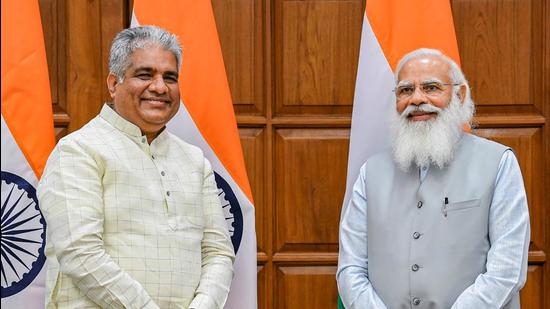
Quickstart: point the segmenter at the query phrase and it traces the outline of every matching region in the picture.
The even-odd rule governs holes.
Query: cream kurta
[[[189,306],[199,308],[221,308],[226,300],[233,274],[232,263],[234,256],[211,168],[200,149],[185,143],[165,130],[149,144],[136,126],[122,118],[106,104],[100,114],[81,129],[62,139],[51,154],[38,189],[40,206],[47,222],[47,241],[46,254],[48,261],[46,307],[73,308],[93,307],[138,308],[185,308]]]

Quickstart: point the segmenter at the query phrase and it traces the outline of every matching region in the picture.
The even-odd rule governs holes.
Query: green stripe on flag
[[[339,295],[338,296],[337,309],[345,309],[344,305]]]

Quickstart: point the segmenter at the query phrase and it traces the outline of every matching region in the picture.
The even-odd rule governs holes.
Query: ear
[[[107,85],[111,98],[114,98],[116,90],[116,88],[118,84],[118,79],[113,73],[109,73],[108,77],[107,78]]]
[[[458,90],[457,95],[461,103],[464,103],[465,98],[466,94],[466,85],[461,85],[459,91]]]

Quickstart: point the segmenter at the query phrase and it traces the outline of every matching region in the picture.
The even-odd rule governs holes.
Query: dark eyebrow
[[[179,76],[178,72],[174,71],[168,71],[163,75],[167,76],[172,77],[177,79]]]
[[[150,73],[154,70],[150,67],[137,67],[134,72],[134,74],[144,73]],[[165,76],[173,77],[177,79],[179,76],[179,75],[177,71],[168,71],[163,74]]]
[[[153,69],[149,67],[139,67],[134,70],[134,73],[146,72],[148,73],[153,71]]]

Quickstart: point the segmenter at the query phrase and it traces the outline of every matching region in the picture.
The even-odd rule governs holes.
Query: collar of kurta
[[[122,117],[115,111],[112,105],[105,103],[103,106],[99,115],[102,118],[110,124],[115,128],[129,136],[133,139],[146,140],[146,136],[142,133],[139,127]],[[166,127],[163,127],[153,141],[157,140],[161,140],[165,138],[166,132]]]

